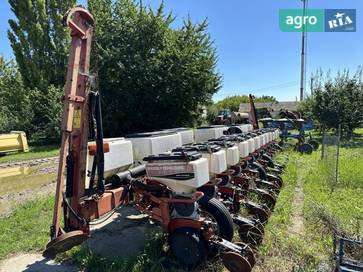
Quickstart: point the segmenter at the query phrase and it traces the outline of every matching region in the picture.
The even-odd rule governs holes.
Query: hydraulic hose
[[[95,159],[97,159],[97,175],[98,179],[97,188],[97,193],[102,194],[104,194],[103,193],[105,189],[104,168],[104,159],[103,138],[103,130],[102,119],[101,106],[100,95],[97,91],[96,96],[95,118],[96,120],[96,128],[97,132],[96,137],[96,153],[97,155]]]

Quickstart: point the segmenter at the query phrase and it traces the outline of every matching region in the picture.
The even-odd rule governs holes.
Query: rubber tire
[[[314,139],[310,139],[308,142],[313,148],[315,151],[319,148],[319,144],[320,145],[318,141]]]
[[[302,143],[302,144],[298,146],[298,150],[300,153],[307,154],[311,154],[313,150],[313,146],[307,143]]]
[[[231,178],[229,175],[220,175],[216,177],[223,179],[222,180],[218,185],[220,186],[224,186],[228,184],[229,182],[230,184]]]
[[[212,198],[216,196],[218,191],[218,190],[217,186],[211,186],[207,185],[205,186],[200,187],[199,186],[198,191],[200,191],[204,193],[204,196]]]
[[[175,230],[169,234],[169,243],[171,251],[178,261],[189,270],[192,270],[199,264],[207,258],[207,246],[206,242],[200,232],[193,228],[183,227]]]
[[[200,208],[208,213],[214,218],[218,225],[220,233],[218,235],[222,238],[226,240],[231,241],[233,237],[234,233],[234,227],[233,220],[226,206],[221,202],[218,199],[214,198],[202,197],[198,202],[200,206]]]

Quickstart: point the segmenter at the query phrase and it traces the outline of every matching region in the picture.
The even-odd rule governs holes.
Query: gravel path
[[[59,156],[55,156],[57,157],[52,157],[36,159],[19,161],[4,163],[0,163],[0,169],[11,167],[24,166],[34,166],[45,163],[50,163],[54,162],[55,164],[58,162],[59,158]]]

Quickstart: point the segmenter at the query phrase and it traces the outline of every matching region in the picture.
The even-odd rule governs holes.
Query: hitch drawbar
[[[255,259],[253,250],[246,244],[241,242],[235,243],[230,242],[217,236],[213,236],[210,240],[211,243],[222,251],[222,260],[224,265],[229,271],[234,272],[248,272],[252,271],[252,267],[254,266],[256,261]]]

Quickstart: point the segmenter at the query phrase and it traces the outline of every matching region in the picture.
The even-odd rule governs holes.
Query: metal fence
[[[324,174],[327,178],[331,191],[334,191],[334,189],[337,185],[339,181],[339,159],[340,139],[341,129],[339,128],[335,134],[326,132],[323,133],[321,158],[323,162],[323,169]]]

